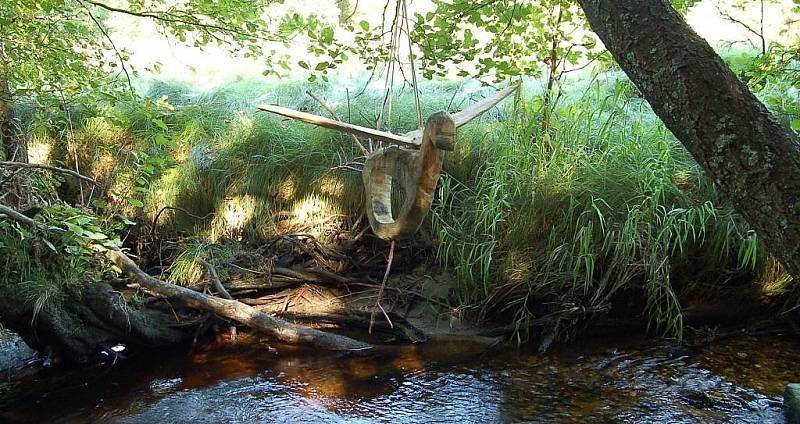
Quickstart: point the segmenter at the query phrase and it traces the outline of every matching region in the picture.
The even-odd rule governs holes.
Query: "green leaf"
[[[157,119],[153,119],[152,121],[154,125],[165,131],[169,130],[166,124],[163,120]]]
[[[85,235],[86,236],[92,240],[104,240],[108,238],[105,234],[98,232],[87,231],[86,230]]]
[[[70,232],[77,236],[82,236],[84,233],[84,229],[81,227],[77,225],[73,224],[69,222],[66,222],[67,227]]]
[[[800,132],[800,119],[796,119],[792,121],[790,125],[792,130],[797,131],[795,132]]]
[[[137,224],[126,217],[122,215],[117,215],[124,224],[130,226],[134,226]]]
[[[299,61],[298,64],[301,68],[308,69],[309,69],[309,65],[304,61]]]
[[[48,248],[54,252],[57,252],[57,250],[55,246],[49,241],[47,239],[43,238],[42,241],[46,244]]]
[[[321,41],[325,44],[331,44],[333,40],[334,36],[334,29],[331,27],[325,27],[322,31],[322,39]]]
[[[143,202],[135,198],[128,198],[127,200],[129,204],[130,204],[135,207],[140,208],[144,206]]]
[[[321,71],[326,69],[330,67],[330,66],[329,62],[321,62],[317,64],[315,68],[316,71]]]

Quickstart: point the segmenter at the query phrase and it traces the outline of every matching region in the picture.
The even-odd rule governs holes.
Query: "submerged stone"
[[[794,383],[787,386],[784,396],[784,405],[787,421],[788,424],[800,424],[800,383]]]
[[[18,335],[5,329],[0,326],[0,371],[5,371],[10,369],[22,367],[31,359],[36,356],[36,352],[27,346]]]

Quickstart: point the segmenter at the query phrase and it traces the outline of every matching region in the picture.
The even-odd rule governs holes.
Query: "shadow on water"
[[[781,394],[787,382],[800,378],[795,366],[800,358],[800,342],[782,337],[744,337],[697,348],[647,344],[638,340],[603,340],[562,347],[544,356],[503,346],[491,350],[463,343],[433,343],[421,346],[382,346],[370,354],[357,356],[321,353],[279,345],[275,353],[261,340],[220,341],[203,345],[194,351],[166,351],[87,371],[46,371],[0,385],[0,422],[110,422],[133,423],[170,422],[422,422],[782,422]]]

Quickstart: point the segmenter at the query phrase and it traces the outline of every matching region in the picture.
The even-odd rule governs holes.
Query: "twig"
[[[81,1],[84,6],[84,8],[91,19],[104,36],[109,42],[119,60],[120,65],[122,70],[126,77],[127,81],[128,87],[131,93],[134,93],[135,91],[132,84],[131,78],[128,71],[126,66],[124,57],[118,49],[113,40],[107,31],[96,18],[89,8]]]
[[[381,286],[379,289],[376,301],[376,307],[380,309],[390,326],[393,327],[391,320],[386,312],[380,303],[382,298],[383,292],[385,288],[391,268],[394,254],[395,246],[395,241],[391,239],[389,253],[386,270],[383,278]],[[371,334],[373,325],[375,320],[376,308],[373,308],[371,315],[369,328],[368,332]]]
[[[6,178],[1,181],[0,182],[0,188],[2,188],[7,182],[12,181],[15,176],[25,170],[25,168],[21,167],[20,167],[10,173]],[[0,200],[2,200],[2,197],[0,197]]]
[[[200,258],[196,258],[197,262],[201,264],[205,268],[208,273],[212,283],[220,296],[226,299],[233,299],[232,297],[222,284],[215,268],[212,264]]]
[[[0,214],[6,215],[10,218],[34,228],[41,226],[50,230],[62,232],[66,232],[66,230],[62,228],[54,226],[43,224],[37,222],[33,219],[24,215],[17,211],[11,208],[4,205],[0,204]]]
[[[306,93],[320,104],[334,119],[338,121],[343,122],[342,120],[332,107],[322,98],[318,96],[309,90],[307,90]],[[364,155],[368,155],[369,153],[367,149],[363,145],[355,135],[351,134],[350,135]]]
[[[7,167],[16,168],[32,168],[43,169],[55,172],[64,173],[88,182],[93,184],[97,186],[101,186],[101,184],[95,180],[89,177],[83,175],[71,170],[42,164],[36,164],[19,162],[11,161],[0,161],[0,166]]]
[[[203,220],[215,214],[211,212],[201,217],[193,214],[185,209],[179,207],[171,206],[163,206],[155,216],[152,223],[153,232],[155,232],[155,228],[160,217],[162,213],[166,210],[173,210],[182,212],[191,217],[199,220]]]

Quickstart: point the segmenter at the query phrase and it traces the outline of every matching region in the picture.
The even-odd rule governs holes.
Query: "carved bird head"
[[[456,127],[452,117],[449,113],[443,111],[434,114],[429,117],[426,126],[431,139],[432,144],[437,148],[441,150],[450,151],[454,151],[454,143],[456,132]]]

